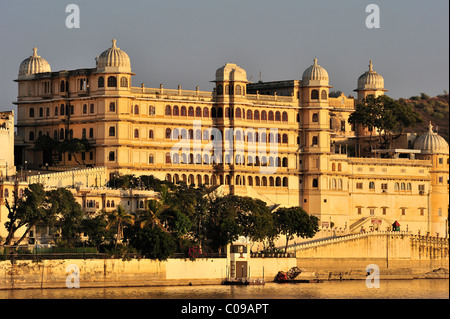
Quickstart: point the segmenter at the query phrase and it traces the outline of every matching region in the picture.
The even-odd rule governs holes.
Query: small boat
[[[266,282],[262,279],[242,278],[228,278],[221,283],[224,285],[237,285],[241,286],[254,285],[264,285],[265,283]]]
[[[319,283],[323,282],[323,280],[315,279],[296,279],[298,275],[302,272],[299,268],[295,267],[293,267],[287,272],[279,271],[275,277],[274,281],[278,283]]]

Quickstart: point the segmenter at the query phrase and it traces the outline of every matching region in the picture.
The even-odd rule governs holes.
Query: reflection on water
[[[218,285],[196,286],[144,287],[98,288],[56,289],[6,290],[0,290],[0,299],[136,299],[329,299],[388,299],[392,298],[419,299],[449,299],[449,280],[430,280],[422,279],[420,280],[380,280],[380,288],[367,288],[364,280],[340,281],[326,281],[322,283],[310,283],[288,284],[267,283],[263,286],[224,286]]]

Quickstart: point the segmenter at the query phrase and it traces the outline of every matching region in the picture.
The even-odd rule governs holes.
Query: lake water
[[[321,283],[280,284],[269,282],[262,286],[226,286],[216,285],[194,286],[144,287],[104,288],[54,289],[7,290],[0,290],[0,299],[284,299],[399,299],[449,299],[449,279],[421,279],[419,280],[380,280],[380,288],[367,288],[365,280],[325,281]]]

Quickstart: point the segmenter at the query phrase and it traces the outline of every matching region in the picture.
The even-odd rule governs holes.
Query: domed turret
[[[246,71],[240,67],[233,63],[227,63],[226,65],[220,68],[216,71],[216,82],[231,81],[248,82],[247,79]]]
[[[116,39],[112,39],[112,47],[101,53],[98,59],[97,64],[97,72],[112,72],[131,73],[131,65],[129,56],[122,50],[116,46]]]
[[[430,121],[429,127],[429,131],[421,136],[417,138],[414,144],[414,149],[421,150],[422,154],[449,154],[449,145],[444,138],[439,135],[433,131],[433,127]]]
[[[372,60],[370,60],[369,66],[369,70],[367,71],[358,78],[357,89],[358,90],[384,90],[384,80],[382,76],[375,71],[374,72],[373,67]]]
[[[314,64],[312,65],[304,71],[302,78],[303,86],[328,86],[329,82],[329,78],[328,73],[324,68],[317,64],[318,59],[314,58]]]
[[[24,60],[20,65],[19,72],[19,78],[24,77],[30,75],[41,73],[51,72],[51,68],[49,63],[44,59],[38,55],[37,54],[37,49],[35,46],[33,49],[33,55]]]

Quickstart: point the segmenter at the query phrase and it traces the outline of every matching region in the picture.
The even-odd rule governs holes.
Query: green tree
[[[8,234],[5,240],[5,245],[10,245],[12,240],[14,237],[17,230],[25,226],[25,230],[22,236],[16,241],[15,245],[19,245],[22,240],[26,237],[32,227],[37,223],[41,221],[46,223],[55,218],[54,213],[48,210],[48,204],[46,194],[42,184],[31,184],[24,192],[24,196],[20,199],[15,190],[13,193],[13,202],[11,203],[5,198],[5,205],[8,210],[7,220],[4,224]]]
[[[79,165],[85,164],[84,160],[82,158],[82,164],[78,159],[77,154],[90,151],[92,148],[92,146],[89,141],[85,138],[80,139],[76,138],[71,138],[73,139],[66,139],[62,142],[59,145],[58,149],[60,153],[66,153],[66,152],[72,156]]]
[[[94,217],[83,219],[82,226],[83,230],[87,233],[88,239],[88,245],[94,246],[98,249],[101,245],[114,240],[114,231],[108,230],[108,223],[106,218],[106,214],[102,213]]]
[[[223,197],[216,198],[211,204],[209,216],[209,222],[207,228],[207,236],[211,241],[212,247],[221,251],[222,247],[236,240],[243,232],[242,226],[238,223],[238,216],[241,212],[237,203],[237,196],[229,194]]]
[[[352,124],[360,125],[365,128],[369,128],[370,136],[369,140],[369,144],[372,148],[373,136],[373,132],[370,128],[373,128],[378,134],[378,143],[381,148],[387,148],[393,140],[397,138],[409,128],[421,122],[422,120],[419,114],[415,112],[409,104],[403,104],[385,95],[375,97],[372,95],[368,95],[361,103],[357,104],[355,111],[349,117],[349,123]]]
[[[123,207],[119,205],[116,209],[110,212],[103,212],[106,216],[107,222],[108,223],[106,229],[116,228],[117,232],[116,231],[115,248],[117,248],[118,243],[122,240],[123,236],[123,229],[125,225],[134,225],[135,216],[127,212]]]
[[[165,260],[176,251],[176,246],[175,239],[169,234],[165,232],[158,227],[154,227],[151,225],[147,225],[142,228],[138,227],[134,227],[134,231],[130,232],[128,240],[131,246],[137,249],[145,256],[152,259]]]
[[[51,216],[56,216],[58,225],[61,227],[61,236],[63,240],[71,241],[79,236],[81,230],[81,226],[84,214],[80,205],[75,199],[73,195],[69,190],[63,188],[59,188],[55,190],[51,190],[46,193],[47,199],[49,206],[48,208]]]
[[[304,238],[312,238],[318,230],[318,218],[314,216],[310,215],[300,207],[291,207],[289,208],[279,208],[274,212],[275,216],[275,222],[279,231],[279,233],[286,236],[286,240],[285,251],[287,251],[288,244],[289,240],[293,240],[294,236],[298,236]]]

